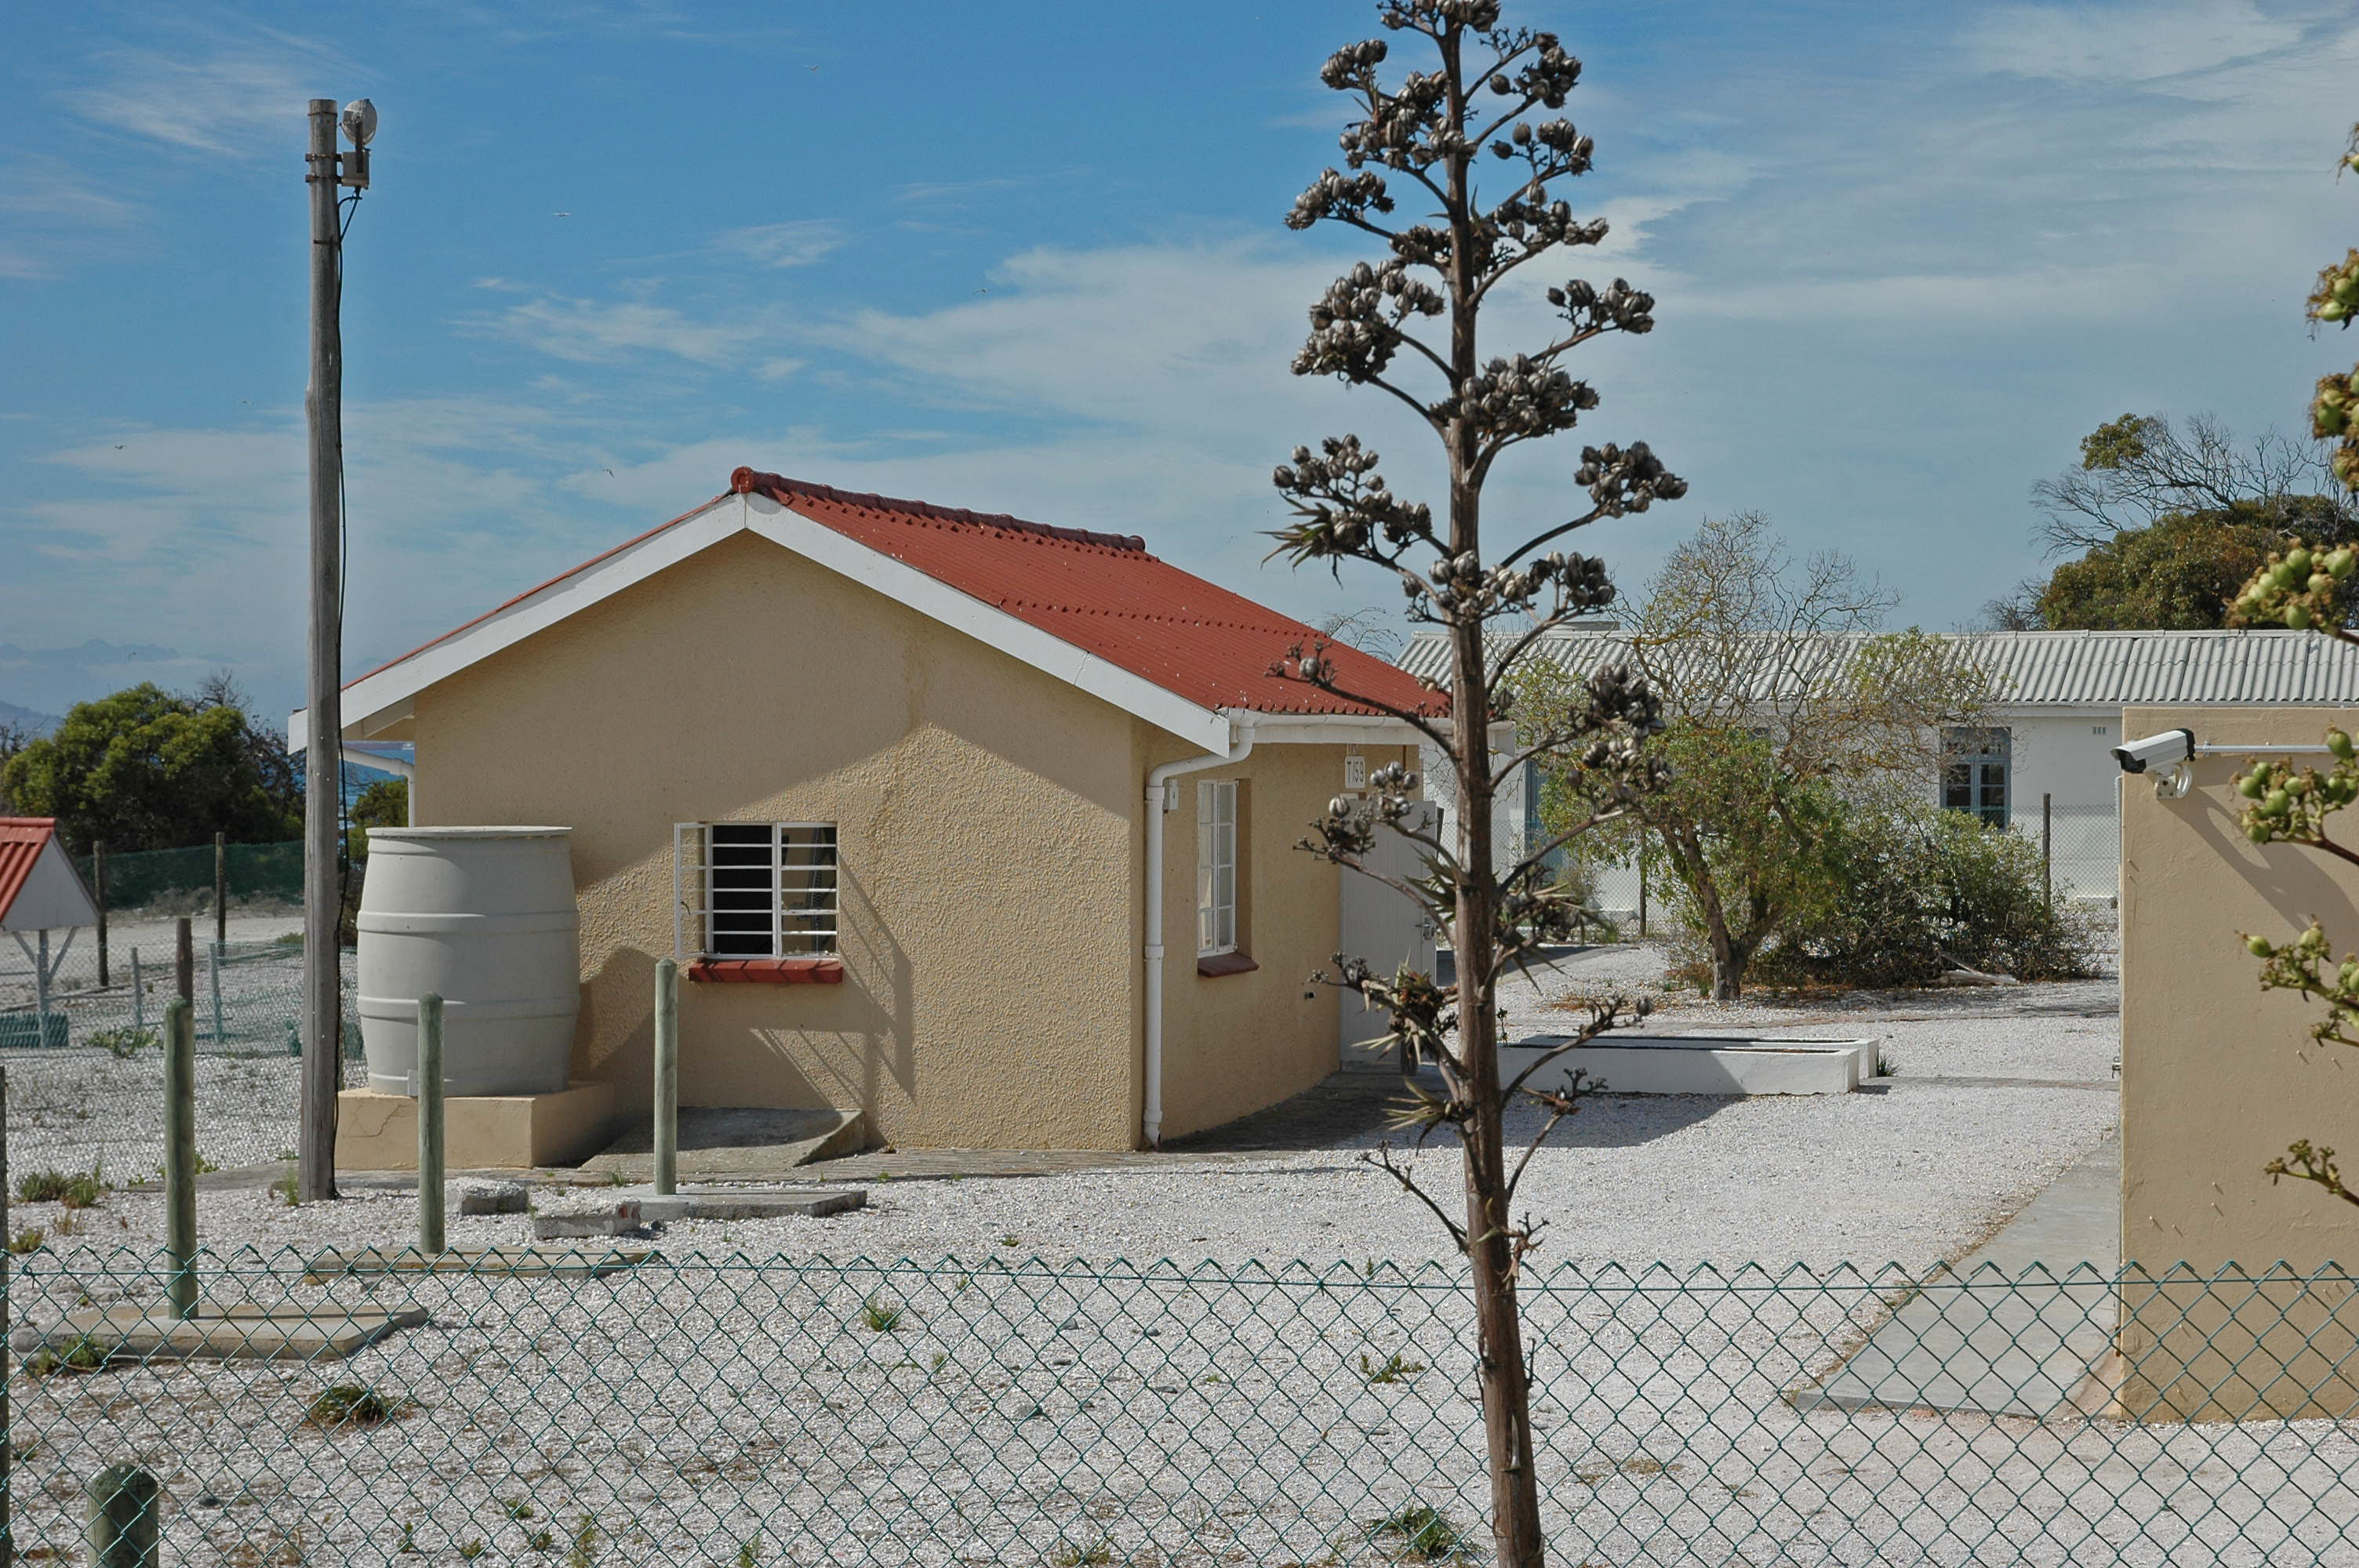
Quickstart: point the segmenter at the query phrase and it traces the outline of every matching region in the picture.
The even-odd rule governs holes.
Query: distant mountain
[[[36,737],[49,734],[61,720],[60,717],[0,700],[0,725],[19,725]]]

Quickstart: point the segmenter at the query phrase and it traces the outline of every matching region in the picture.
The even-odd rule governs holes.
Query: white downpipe
[[[1163,968],[1164,815],[1167,781],[1180,774],[1210,769],[1243,761],[1254,749],[1254,716],[1248,713],[1234,718],[1231,746],[1227,753],[1212,753],[1156,765],[1147,774],[1146,789],[1146,906],[1144,956],[1144,1141],[1149,1148],[1159,1148],[1163,1110]]]

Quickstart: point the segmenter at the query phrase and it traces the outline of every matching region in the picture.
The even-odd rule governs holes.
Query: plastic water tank
[[[386,1093],[416,1094],[416,1003],[421,994],[439,993],[445,1001],[445,1083],[449,1096],[522,1096],[565,1089],[580,1003],[578,915],[569,855],[569,828],[558,827],[430,827],[372,829],[357,931],[358,1006],[369,1088]]]

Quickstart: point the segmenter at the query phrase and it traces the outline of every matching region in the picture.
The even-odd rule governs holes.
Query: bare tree
[[[1316,625],[1322,638],[1348,645],[1387,661],[1394,660],[1405,646],[1405,639],[1393,622],[1394,618],[1384,610],[1373,606],[1348,612],[1336,612],[1321,619]]]
[[[2055,553],[2091,550],[2127,530],[2149,526],[2167,514],[2203,512],[2270,525],[2286,532],[2342,533],[2359,527],[2359,510],[2335,481],[2327,447],[2321,441],[2291,439],[2271,430],[2245,444],[2211,414],[2193,415],[2180,430],[2162,416],[2125,415],[2082,438],[2081,466],[2034,484],[2033,500],[2047,519],[2038,531]]]
[[[1518,446],[1572,429],[1599,395],[1561,367],[1566,356],[1596,338],[1650,330],[1654,300],[1619,278],[1603,289],[1576,279],[1544,291],[1560,324],[1530,352],[1486,354],[1479,330],[1485,304],[1508,299],[1527,265],[1559,247],[1596,244],[1607,228],[1550,196],[1555,183],[1587,172],[1593,143],[1558,115],[1582,70],[1552,34],[1502,27],[1498,0],[1385,0],[1382,27],[1417,40],[1423,59],[1388,86],[1383,38],[1346,45],[1322,67],[1324,84],[1353,100],[1356,115],[1341,135],[1346,169],[1328,168],[1297,200],[1287,221],[1296,230],[1332,222],[1371,236],[1386,253],[1340,276],[1310,311],[1311,330],[1293,370],[1371,388],[1408,408],[1440,442],[1449,478],[1443,514],[1393,493],[1357,436],[1331,437],[1275,471],[1296,520],[1275,536],[1294,563],[1362,561],[1396,576],[1413,621],[1446,628],[1452,646],[1448,702],[1411,711],[1342,687],[1318,644],[1288,652],[1281,674],[1402,718],[1448,757],[1459,808],[1449,841],[1409,826],[1418,780],[1398,765],[1377,771],[1364,799],[1337,798],[1304,847],[1362,873],[1378,832],[1405,832],[1423,859],[1421,877],[1385,880],[1427,909],[1454,950],[1453,983],[1407,968],[1387,977],[1343,954],[1332,979],[1385,1012],[1404,1057],[1439,1067],[1441,1093],[1422,1090],[1403,1119],[1421,1138],[1445,1129],[1462,1141],[1464,1192],[1455,1215],[1386,1149],[1375,1160],[1438,1217],[1469,1261],[1497,1561],[1521,1568],[1544,1561],[1516,1276],[1538,1227],[1511,1212],[1532,1149],[1508,1164],[1503,1118],[1519,1091],[1549,1108],[1546,1132],[1574,1108],[1580,1079],[1566,1093],[1533,1089],[1534,1067],[1503,1084],[1497,1053],[1500,979],[1579,925],[1583,913],[1549,885],[1543,845],[1504,873],[1494,863],[1493,799],[1532,748],[1495,760],[1486,741],[1513,708],[1511,670],[1539,636],[1613,598],[1603,562],[1548,548],[1557,538],[1600,519],[1643,512],[1686,491],[1643,444],[1587,446],[1572,479],[1588,504],[1509,549],[1486,550],[1481,526],[1484,488],[1497,460]],[[1548,747],[1578,747],[1596,821],[1609,818],[1656,780],[1643,743],[1658,720],[1643,680],[1615,668],[1599,673],[1562,710],[1526,723]],[[1630,1014],[1614,1002],[1593,1012],[1574,1045]],[[1477,163],[1487,156],[1506,177],[1495,200],[1477,190]],[[1421,211],[1396,219],[1396,189]]]
[[[1944,726],[1980,724],[1993,696],[1989,677],[1958,642],[1918,633],[1879,633],[1896,596],[1836,551],[1792,561],[1757,511],[1708,520],[1670,554],[1630,624],[1631,659],[1661,705],[1675,782],[1628,805],[1679,883],[1711,956],[1714,999],[1736,1000],[1748,965],[1808,891],[1830,822],[1818,807],[1830,795],[1886,780],[1930,777],[1941,763]]]

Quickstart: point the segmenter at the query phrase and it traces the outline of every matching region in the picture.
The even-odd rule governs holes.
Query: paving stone
[[[448,1211],[464,1217],[527,1213],[529,1198],[528,1188],[520,1182],[468,1180],[449,1183],[446,1188],[446,1206]]]
[[[662,1195],[648,1194],[633,1198],[644,1221],[700,1220],[749,1220],[794,1216],[821,1217],[864,1206],[866,1192],[860,1188],[800,1188],[788,1189],[696,1192]]]
[[[385,1310],[322,1303],[314,1307],[204,1304],[193,1319],[177,1319],[167,1305],[124,1305],[72,1311],[51,1326],[20,1328],[10,1336],[10,1345],[20,1356],[47,1351],[65,1357],[82,1346],[108,1358],[182,1357],[234,1360],[305,1360],[350,1355],[399,1329],[423,1325],[429,1316],[424,1309]]]
[[[637,1203],[610,1199],[579,1200],[542,1207],[532,1215],[531,1225],[536,1240],[611,1237],[634,1232],[643,1222]]]
[[[346,1275],[419,1272],[579,1279],[600,1278],[630,1268],[651,1255],[649,1249],[594,1247],[564,1249],[523,1247],[456,1249],[430,1255],[413,1248],[333,1249],[319,1255],[305,1276],[306,1283],[323,1283]]]

